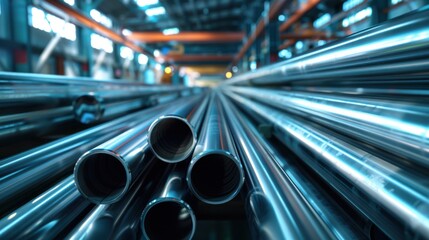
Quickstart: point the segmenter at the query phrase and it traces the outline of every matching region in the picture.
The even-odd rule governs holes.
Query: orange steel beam
[[[181,32],[177,34],[169,35],[165,35],[161,32],[134,32],[128,36],[129,39],[146,43],[175,41],[180,42],[213,42],[217,43],[222,42],[240,42],[244,36],[244,32]]]
[[[240,61],[240,60],[244,55],[253,43],[264,31],[264,29],[267,23],[266,23],[264,19],[260,19],[258,23],[254,32],[249,37],[247,41],[243,46],[238,53],[234,58],[232,65],[233,65]],[[279,14],[284,6],[286,5],[287,1],[285,0],[276,0],[271,6],[268,15],[268,17],[270,21],[276,18]]]
[[[319,3],[322,2],[319,0],[309,0],[304,4],[297,10],[295,12],[290,18],[279,27],[279,31],[282,32],[286,31],[288,29],[295,23],[306,13],[312,9]]]
[[[279,50],[285,49],[295,44],[296,42],[296,40],[286,40],[285,42],[278,47],[278,51]]]
[[[151,53],[143,49],[132,42],[130,40],[97,22],[77,11],[68,5],[64,4],[57,0],[46,0],[44,1],[54,6],[73,18],[77,21],[84,26],[92,29],[97,32],[114,41],[122,44],[132,49],[137,52],[142,52],[153,57],[152,53]]]
[[[227,62],[232,60],[233,59],[233,55],[165,55],[167,56],[162,56],[162,57],[165,61],[174,62]]]

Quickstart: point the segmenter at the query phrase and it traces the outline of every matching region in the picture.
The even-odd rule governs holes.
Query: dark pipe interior
[[[101,108],[101,104],[98,99],[94,96],[90,95],[79,96],[74,102],[73,105],[73,109],[76,120],[77,120],[82,123],[87,124],[97,121],[102,117],[103,113],[103,109]]]
[[[118,197],[123,191],[127,182],[127,176],[124,167],[119,160],[110,154],[102,153],[96,153],[86,157],[76,170],[77,183],[78,183],[82,192],[88,197],[94,201],[100,203],[110,202],[112,200]]]
[[[144,220],[144,226],[146,234],[150,240],[162,240],[166,239],[175,240],[190,239],[193,232],[194,223],[191,214],[188,208],[178,202],[172,201],[165,201],[156,204],[149,209]]]
[[[190,155],[193,150],[192,148],[194,141],[193,129],[185,122],[183,120],[176,118],[165,118],[158,121],[157,123],[152,129],[150,137],[150,140],[153,151],[160,157],[164,160],[168,160],[172,161],[184,159],[187,155]]]
[[[209,154],[200,158],[193,166],[191,174],[192,185],[197,194],[202,198],[213,201],[221,201],[235,192],[240,185],[240,170],[236,163],[228,156],[221,154]]]

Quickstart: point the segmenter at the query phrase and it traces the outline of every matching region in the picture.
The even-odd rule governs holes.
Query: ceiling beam
[[[280,24],[279,31],[282,32],[283,32],[289,29],[292,25],[300,20],[302,16],[314,8],[317,4],[321,2],[320,0],[308,0],[308,1],[300,6],[288,19],[288,20],[281,25]]]
[[[204,43],[212,42],[216,43],[223,42],[240,42],[245,34],[241,32],[181,32],[177,34],[171,35],[165,35],[161,32],[134,32],[127,37],[132,40],[148,43],[165,42],[175,41],[180,42],[193,42]]]
[[[338,38],[336,36],[327,34],[328,33],[313,31],[304,31],[306,32],[298,33],[289,33],[281,34],[280,39],[283,40],[296,40],[305,39],[324,40],[334,40]]]
[[[160,57],[163,59],[168,62],[176,62],[174,63],[181,62],[181,63],[188,62],[228,62],[232,60],[233,59],[233,55],[167,55]]]
[[[282,50],[288,48],[296,43],[296,40],[287,40],[277,48],[279,49],[277,50]]]

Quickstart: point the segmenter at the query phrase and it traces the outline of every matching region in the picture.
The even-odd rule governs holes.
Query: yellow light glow
[[[172,72],[172,68],[168,66],[168,67],[165,68],[164,71],[166,74],[171,74]]]
[[[229,79],[232,77],[232,73],[230,72],[226,72],[225,76],[228,80]]]

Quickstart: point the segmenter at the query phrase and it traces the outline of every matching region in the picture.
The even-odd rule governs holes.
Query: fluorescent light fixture
[[[166,11],[164,7],[161,6],[159,7],[152,8],[145,10],[145,14],[150,17],[164,14],[166,13]]]
[[[165,29],[162,31],[164,35],[172,35],[177,34],[179,33],[179,29],[177,28],[167,28],[169,29]]]
[[[303,42],[299,41],[298,42],[297,41],[295,45],[296,49],[298,49],[299,50],[303,48],[304,46]]]
[[[75,4],[75,0],[64,0],[64,2],[71,6],[74,6]]]
[[[154,50],[153,54],[155,58],[159,57],[161,55],[160,51],[156,49],[157,50]]]
[[[124,36],[128,36],[132,34],[132,33],[133,32],[128,29],[124,29],[123,28],[122,33]]]
[[[139,54],[138,59],[138,63],[142,65],[146,65],[148,61],[148,57],[144,54]]]
[[[282,22],[286,20],[286,19],[285,15],[279,15],[278,17],[278,21]]]
[[[160,3],[159,2],[159,0],[135,0],[136,4],[140,7],[144,7],[152,5]]]

